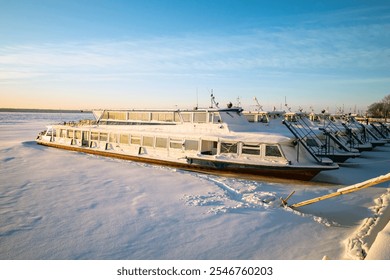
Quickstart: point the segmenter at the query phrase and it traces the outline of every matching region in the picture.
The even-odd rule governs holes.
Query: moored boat
[[[60,124],[49,126],[47,130],[37,137],[37,143],[42,145],[99,155],[168,166],[200,172],[245,177],[268,177],[304,180],[309,180],[322,171],[338,169],[338,165],[326,157],[319,158],[300,147],[300,143],[293,137],[289,137],[276,131],[264,132],[255,124],[251,123],[243,116],[241,108],[233,107],[224,109],[212,108],[185,110],[94,110],[96,124]]]
[[[270,111],[271,112],[258,111],[254,112],[244,112],[245,117],[247,118],[249,122],[256,123],[261,127],[262,131],[284,131],[285,135],[293,135],[297,140],[301,142],[304,148],[309,152],[319,158],[328,158],[340,164],[350,158],[354,158],[360,156],[359,150],[343,135],[339,133],[340,131],[334,131],[329,128],[329,125],[324,126],[312,121],[307,117],[306,113],[298,112]]]

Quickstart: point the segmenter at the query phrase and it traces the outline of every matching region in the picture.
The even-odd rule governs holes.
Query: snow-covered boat
[[[242,109],[237,107],[224,108],[226,109],[214,108],[183,110],[93,110],[96,120],[95,124],[59,124],[49,126],[46,131],[37,136],[37,144],[93,154],[149,163],[169,166],[181,169],[209,173],[247,177],[267,177],[309,180],[322,171],[337,169],[338,165],[328,158],[324,157],[318,157],[304,149],[299,141],[278,131],[264,132],[256,124],[248,122],[242,113]]]
[[[328,158],[340,164],[350,158],[354,158],[360,156],[358,148],[357,150],[345,135],[339,133],[339,130],[333,131],[328,125],[324,126],[310,120],[305,113],[299,112],[269,111],[256,111],[254,112],[243,112],[248,121],[253,123],[257,123],[262,131],[284,131],[285,135],[295,136],[295,137],[303,146],[307,151],[320,158]]]
[[[360,131],[361,136],[362,134],[362,139],[367,142],[370,142],[373,146],[373,147],[386,145],[384,144],[389,143],[390,143],[390,139],[387,134],[386,136],[386,131],[381,131],[376,125],[372,124],[371,125],[365,124],[358,122],[354,116],[352,115],[346,115],[345,118],[347,121],[344,125],[350,128],[350,129]]]

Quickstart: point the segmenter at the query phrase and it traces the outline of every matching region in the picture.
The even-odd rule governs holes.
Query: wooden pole
[[[304,206],[318,202],[324,200],[345,194],[346,194],[358,191],[362,189],[370,187],[387,181],[390,181],[390,173],[388,173],[388,174],[377,177],[360,183],[343,188],[337,190],[336,192],[325,195],[311,199],[296,203],[290,206],[292,208],[296,208]]]
[[[295,192],[296,191],[292,191],[286,198],[287,199],[283,199],[282,196],[280,199],[282,203],[283,206],[287,206],[287,203],[289,199]]]

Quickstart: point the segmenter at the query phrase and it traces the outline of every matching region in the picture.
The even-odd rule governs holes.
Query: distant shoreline
[[[72,110],[54,109],[31,109],[13,108],[0,108],[0,112],[22,112],[41,113],[90,113],[93,111],[89,110]]]

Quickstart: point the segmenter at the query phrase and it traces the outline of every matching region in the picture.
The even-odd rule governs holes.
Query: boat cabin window
[[[245,114],[246,119],[250,122],[255,122],[255,115],[253,114]]]
[[[86,147],[87,146],[89,145],[89,133],[90,135],[89,131],[82,131],[82,146]]]
[[[220,153],[229,153],[236,154],[237,152],[237,143],[221,142],[221,148]]]
[[[107,119],[116,120],[126,120],[127,118],[127,113],[125,112],[121,112],[109,111],[111,112],[107,112]]]
[[[311,121],[316,122],[320,122],[320,120],[319,116],[318,116],[314,114],[310,114],[309,117]]]
[[[121,134],[120,137],[120,143],[123,144],[129,144],[129,135],[125,134]]]
[[[130,143],[132,144],[139,145],[141,144],[141,137],[136,135],[131,135],[131,139]]]
[[[282,157],[281,151],[280,150],[278,146],[276,145],[266,145],[265,154],[266,157]]]
[[[191,150],[196,151],[198,150],[199,142],[200,141],[194,140],[185,140],[185,150]]]
[[[99,133],[97,132],[91,132],[91,140],[99,140]]]
[[[210,113],[210,123],[219,123],[221,122],[221,118],[219,113],[217,112],[213,113]]]
[[[46,135],[49,136],[56,136],[56,130],[55,130],[51,128],[47,130]]]
[[[155,121],[172,122],[174,121],[174,113],[172,112],[152,112],[152,120]]]
[[[177,139],[171,138],[170,141],[170,148],[175,149],[182,149],[183,145],[183,143],[182,139]]]
[[[181,115],[183,122],[192,122],[191,113],[181,113]]]
[[[74,131],[72,130],[68,130],[67,133],[67,138],[73,139],[74,135]]]
[[[285,118],[287,121],[292,122],[297,122],[298,120],[296,115],[294,115],[288,114],[290,115],[286,115]]]
[[[136,121],[149,121],[149,113],[145,112],[130,112],[129,115],[129,120]]]
[[[106,110],[103,114],[102,119],[109,119],[109,112],[107,111]]]
[[[81,139],[81,131],[77,130],[75,132],[75,139]]]
[[[143,146],[146,146],[153,147],[154,138],[150,136],[143,136]]]
[[[201,143],[201,154],[206,155],[216,155],[217,153],[218,142],[216,141],[202,140]]]
[[[108,134],[106,133],[100,133],[100,141],[102,141],[106,142],[108,138]]]
[[[206,123],[207,119],[207,112],[198,112],[194,113],[194,123]]]
[[[66,138],[67,137],[67,133],[66,129],[60,129],[59,133],[59,137],[64,138]]]
[[[259,119],[258,121],[262,123],[269,123],[269,120],[268,115],[264,114],[265,115],[259,115]]]
[[[161,138],[157,137],[156,140],[156,145],[155,143],[156,148],[167,148],[167,138]]]
[[[244,144],[242,147],[242,154],[247,155],[260,155],[260,145],[254,145],[248,144]]]
[[[109,142],[114,143],[118,142],[117,141],[117,135],[114,133],[110,133],[109,140]]]

